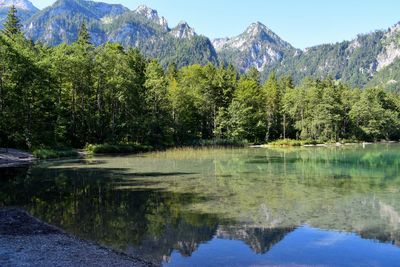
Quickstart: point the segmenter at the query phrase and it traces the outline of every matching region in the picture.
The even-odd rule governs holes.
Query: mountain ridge
[[[269,64],[271,64],[281,60],[285,55],[288,52],[295,49],[292,45],[282,39],[265,25],[260,22],[256,22],[251,24],[242,34],[231,38],[219,39],[213,43],[225,63],[232,63],[238,67],[243,72],[247,71],[250,67],[255,67],[258,71],[262,71]]]
[[[296,48],[287,42],[261,22],[252,23],[240,34],[236,36],[211,40],[204,35],[200,35],[187,23],[183,21],[174,27],[169,27],[167,19],[159,14],[157,10],[144,5],[138,6],[134,11],[118,4],[110,4],[85,0],[59,0],[42,10],[37,9],[27,0],[0,0],[5,6],[0,8],[0,22],[4,21],[5,13],[12,3],[16,4],[23,26],[23,30],[27,38],[50,45],[57,45],[61,43],[73,43],[76,39],[80,25],[84,20],[87,24],[94,45],[99,45],[109,42],[118,42],[127,47],[135,47],[140,49],[144,55],[157,58],[164,66],[176,60],[178,66],[184,66],[190,64],[222,63],[226,65],[232,64],[242,73],[247,71],[251,68],[257,68],[264,80],[273,71],[280,75],[291,75],[297,83],[307,76],[322,78],[329,76],[356,86],[363,87],[373,81],[375,74],[392,66],[400,57],[400,22],[386,30],[381,30],[359,35],[352,40],[327,44],[318,45],[303,49]],[[391,79],[391,89],[394,83],[400,90],[397,80]]]

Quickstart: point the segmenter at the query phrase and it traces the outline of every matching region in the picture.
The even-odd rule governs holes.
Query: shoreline
[[[34,163],[38,161],[38,159],[31,154],[31,153],[12,148],[0,148],[0,168],[13,167],[15,167],[27,165]]]
[[[344,143],[340,142],[332,143],[326,143],[306,144],[297,145],[283,144],[273,144],[254,145],[249,147],[256,148],[293,148],[298,147],[298,148],[302,147],[305,148],[309,147],[313,148],[314,147],[333,147],[354,146],[364,146],[378,144],[396,144],[400,142],[398,141],[388,141],[368,142],[363,142],[359,141],[361,142],[354,142]]]
[[[45,159],[41,159],[36,157],[31,153],[24,151],[12,148],[8,148],[7,153],[5,148],[0,148],[0,168],[17,167],[29,165],[36,163],[42,160],[48,161],[68,159],[72,157],[61,157]],[[305,148],[322,147],[335,147],[352,146],[359,145],[363,146],[377,144],[395,144],[400,142],[398,141],[379,141],[377,142],[361,142],[343,143],[339,142],[335,143],[298,144],[294,145],[288,144],[271,144],[253,145],[241,146],[239,147],[258,148],[290,148],[301,147]],[[159,150],[154,150],[145,152],[133,153],[90,153],[86,151],[81,150],[77,150],[77,156],[71,158],[86,158],[89,156],[109,156],[130,155],[134,155],[144,153],[155,152]],[[167,150],[177,148],[183,148],[181,147],[171,147],[166,149]],[[193,146],[187,146],[187,148],[197,148],[199,147]],[[209,147],[207,146],[199,146],[202,147]]]
[[[10,207],[8,208],[0,208],[0,266],[141,266],[158,266],[153,263],[134,257],[94,243],[89,241],[77,238],[52,225],[47,224],[32,216],[22,209]]]

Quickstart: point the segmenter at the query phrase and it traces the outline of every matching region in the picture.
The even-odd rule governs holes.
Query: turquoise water
[[[0,169],[0,206],[22,206],[34,215],[49,223],[56,225],[75,235],[166,266],[400,266],[400,144],[354,146],[329,148],[255,149],[181,149],[135,156],[106,157],[45,163],[27,168]]]

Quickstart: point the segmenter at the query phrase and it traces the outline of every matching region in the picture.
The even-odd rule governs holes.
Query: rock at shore
[[[27,152],[24,152],[20,150],[9,148],[8,149],[4,148],[0,148],[0,167],[8,167],[12,166],[28,164],[34,162],[36,159],[33,155]]]

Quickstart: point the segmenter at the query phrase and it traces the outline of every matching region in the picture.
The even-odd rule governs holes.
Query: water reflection
[[[204,249],[213,255],[209,250],[216,244],[225,244],[220,256],[233,257],[231,263],[236,263],[239,254],[248,259],[242,265],[283,263],[287,262],[263,256],[274,254],[275,247],[279,247],[286,242],[287,238],[301,232],[299,239],[306,246],[311,245],[309,237],[322,229],[346,232],[357,234],[346,245],[357,239],[358,249],[372,249],[374,245],[384,250],[380,252],[400,259],[400,249],[390,250],[384,245],[366,240],[376,240],[397,246],[400,244],[400,179],[399,175],[400,159],[400,145],[360,148],[280,149],[276,150],[232,149],[176,150],[137,157],[110,158],[106,157],[85,160],[50,163],[28,168],[13,168],[1,170],[0,191],[0,206],[22,206],[36,216],[79,236],[140,256],[157,263],[166,262],[172,264],[202,265],[208,259],[198,259]],[[294,258],[292,263],[307,264],[334,264],[334,254],[340,253],[340,249],[325,242],[332,249],[327,257],[331,262],[319,261],[309,262]],[[242,242],[235,249],[242,248],[235,258],[229,245],[238,241]],[[333,238],[344,237],[341,233],[328,231]],[[313,253],[328,253],[319,247],[314,246]],[[384,259],[376,256],[377,265],[386,265]],[[251,252],[243,250],[244,243]],[[218,263],[218,257],[214,257],[213,261]]]

